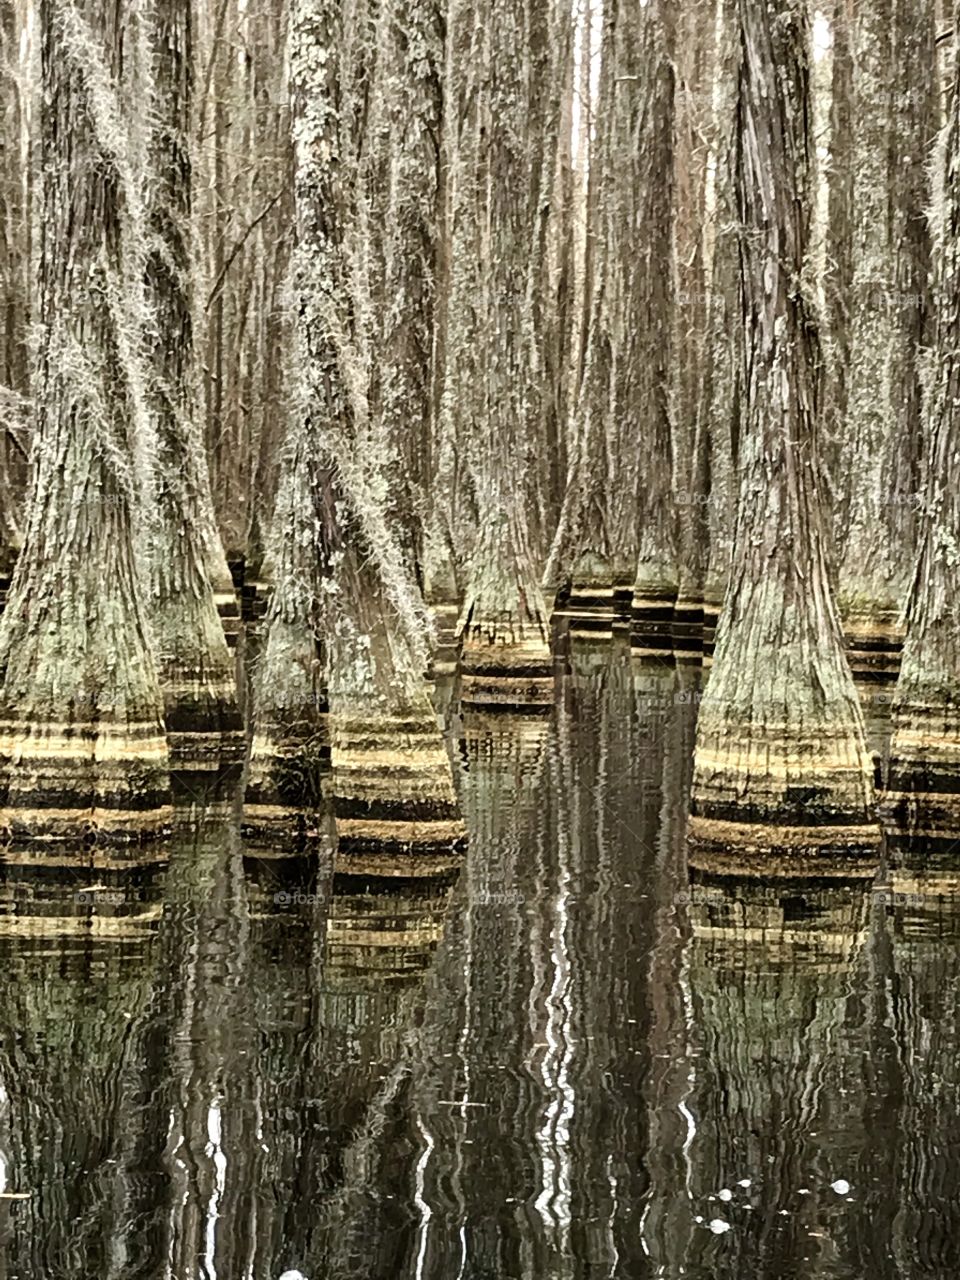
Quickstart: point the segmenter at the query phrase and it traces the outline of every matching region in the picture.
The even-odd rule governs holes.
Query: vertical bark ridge
[[[670,391],[671,365],[676,356],[672,340],[677,281],[674,241],[676,42],[678,13],[670,0],[651,0],[647,5],[625,10],[638,16],[636,71],[644,92],[635,118],[629,123],[636,167],[632,238],[624,225],[625,256],[631,305],[627,309],[622,366],[627,385],[638,379],[636,392],[630,394],[620,424],[621,430],[633,428],[640,438],[633,446],[639,462],[637,522],[638,544],[631,605],[633,646],[640,651],[660,655],[672,654],[671,624],[678,585],[677,525],[674,498],[674,446]],[[638,85],[627,83],[619,87],[625,97],[638,97]],[[639,410],[635,419],[630,411],[631,401]]]
[[[842,548],[838,577],[838,601],[854,669],[880,674],[896,665],[903,636],[901,613],[915,545],[913,498],[916,488],[919,389],[917,359],[923,334],[923,236],[916,231],[930,200],[913,172],[933,137],[931,112],[918,109],[930,96],[917,88],[912,109],[903,108],[913,94],[913,83],[903,84],[901,64],[905,59],[922,80],[931,75],[935,64],[933,16],[929,5],[913,5],[906,21],[894,0],[873,0],[859,5],[854,26],[852,289],[850,311],[850,360],[846,377],[846,418],[843,449]]]

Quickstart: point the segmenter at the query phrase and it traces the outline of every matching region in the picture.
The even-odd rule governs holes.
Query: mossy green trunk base
[[[374,714],[331,717],[331,777],[329,786],[338,839],[337,866],[343,869],[369,868],[374,858],[387,875],[408,875],[410,861],[437,858],[445,862],[466,847],[466,832],[454,789],[450,764],[438,725],[429,705],[402,715]]]

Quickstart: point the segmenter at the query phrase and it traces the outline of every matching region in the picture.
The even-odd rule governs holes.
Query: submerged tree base
[[[875,874],[880,848],[880,828],[874,823],[850,824],[793,825],[723,820],[692,815],[688,824],[688,864],[697,870],[730,876],[849,878],[870,878]]]
[[[24,735],[19,726],[7,724],[0,733],[0,750],[5,794],[0,814],[0,827],[7,841],[130,843],[163,837],[169,832],[171,818],[167,743],[159,724],[108,728],[103,725],[33,726]]]
[[[702,657],[704,629],[704,603],[701,596],[685,594],[677,597],[673,607],[673,612],[670,630],[672,648],[675,660],[699,664]]]
[[[905,628],[900,619],[899,611],[888,610],[871,614],[861,613],[843,613],[844,640],[848,661],[854,678],[860,680],[894,680],[899,672],[905,632]]]
[[[338,840],[337,865],[343,869],[392,876],[418,875],[413,866],[436,859],[452,866],[466,846],[467,835],[453,784],[450,764],[433,711],[425,697],[423,707],[412,707],[404,714],[334,715],[331,719],[331,793]]]
[[[245,787],[241,831],[244,838],[268,848],[286,850],[299,848],[317,834],[318,816],[323,808],[322,779],[329,769],[330,754],[326,710],[323,706],[306,721],[259,728],[253,738]]]
[[[883,809],[912,830],[960,827],[960,705],[952,704],[927,705],[912,701],[897,703]]]
[[[436,643],[431,658],[428,675],[432,678],[452,676],[456,673],[460,654],[460,636],[458,626],[460,607],[455,601],[430,603],[429,610],[435,627]]]
[[[654,656],[673,657],[673,640],[672,629],[677,591],[676,583],[668,580],[658,580],[646,574],[634,584],[631,603],[631,648]]]
[[[488,710],[527,710],[532,712],[547,711],[553,705],[554,687],[552,654],[539,626],[521,627],[510,625],[502,628],[494,626],[488,628],[470,627],[464,635],[461,663],[461,703],[464,707]]]

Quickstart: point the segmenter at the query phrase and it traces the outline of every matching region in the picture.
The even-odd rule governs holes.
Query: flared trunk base
[[[245,788],[241,832],[245,840],[270,848],[284,850],[297,849],[317,834],[318,815],[323,808],[322,779],[329,769],[330,754],[326,713],[321,708],[308,721],[258,729],[253,738]]]
[[[454,789],[449,759],[431,709],[406,715],[334,716],[331,721],[332,745],[331,756],[332,770],[329,788],[338,836],[337,867],[351,872],[377,864],[384,875],[410,876],[413,863],[436,858],[446,863],[466,847],[466,832]]]
[[[10,724],[0,727],[0,776],[3,788],[0,828],[6,841],[127,844],[164,837],[170,830],[171,818],[167,744],[159,725],[153,722],[140,725],[107,726],[103,724],[34,725],[28,734],[18,735],[19,726]]]
[[[645,582],[635,585],[631,603],[631,648],[636,651],[659,657],[673,657],[673,639],[672,630],[676,592],[676,585]]]
[[[960,829],[960,708],[905,703],[896,707],[884,801],[884,811],[892,814],[895,820],[913,831],[922,830]]]

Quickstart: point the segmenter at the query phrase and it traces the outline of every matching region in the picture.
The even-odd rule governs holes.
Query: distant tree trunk
[[[392,462],[381,424],[370,416],[366,387],[357,385],[369,359],[363,322],[370,304],[363,275],[367,240],[354,223],[359,195],[353,148],[360,149],[338,52],[350,44],[341,0],[295,0],[290,28],[290,66],[295,150],[298,247],[295,256],[297,336],[293,373],[296,409],[281,478],[276,583],[258,689],[251,781],[265,826],[277,818],[277,768],[303,759],[303,746],[318,735],[324,690],[329,691],[333,802],[342,854],[376,861],[383,874],[391,874],[389,856],[412,850],[432,854],[463,839],[449,763],[424,680],[427,626],[422,602],[384,506],[385,480]]]
[[[613,313],[614,289],[610,278],[618,270],[611,257],[616,251],[609,214],[614,195],[613,184],[622,180],[622,171],[612,163],[612,111],[617,78],[616,41],[619,6],[616,0],[607,0],[603,7],[595,128],[589,145],[590,185],[586,208],[584,287],[586,308],[583,319],[582,368],[571,403],[570,449],[565,490],[543,577],[543,587],[549,596],[569,585],[566,608],[581,624],[604,630],[613,624],[614,602],[612,518],[606,433],[611,410],[611,391],[616,319]],[[582,36],[581,59],[589,57],[589,27]],[[589,71],[581,77],[581,92],[589,92]]]
[[[622,258],[626,271],[627,293],[624,321],[624,348],[619,364],[624,389],[613,424],[620,432],[618,460],[626,475],[609,477],[614,494],[629,496],[632,466],[627,463],[628,449],[637,456],[639,467],[637,496],[638,546],[632,597],[633,644],[654,652],[671,652],[670,626],[678,583],[677,539],[670,393],[673,327],[677,282],[674,246],[676,6],[669,0],[650,0],[645,7],[627,6],[625,13],[638,15],[636,71],[639,84],[627,81],[618,88],[625,98],[637,100],[629,113],[634,179],[631,222],[622,224]],[[632,515],[628,504],[620,517],[614,507],[615,528],[626,527]]]
[[[134,143],[129,135],[118,78],[121,68],[137,61],[125,45],[136,38],[136,19],[126,8],[100,0],[43,0],[39,8],[42,76],[39,123],[42,205],[38,292],[41,338],[35,390],[36,434],[34,473],[24,544],[0,629],[0,754],[4,767],[4,824],[22,836],[79,836],[85,823],[105,837],[153,833],[167,817],[168,763],[159,683],[146,632],[133,547],[133,512],[149,498],[145,476],[153,453],[137,355],[141,332],[144,232]]]
[[[934,70],[933,17],[929,4],[912,4],[909,18],[897,25],[894,0],[860,0],[854,28],[852,143],[853,199],[852,288],[846,418],[841,458],[845,492],[838,600],[855,666],[872,668],[898,647],[902,636],[899,619],[914,543],[911,497],[916,487],[919,389],[917,363],[924,311],[916,296],[922,289],[922,220],[926,205],[920,164],[933,133],[930,111],[904,110],[899,99],[929,101],[929,92],[921,87]],[[918,83],[904,83],[900,70],[908,44],[926,46],[928,65],[913,55],[909,60]],[[921,234],[920,263],[913,252],[918,230]],[[915,34],[918,23],[927,27],[926,40]]]
[[[708,233],[709,138],[712,130],[711,111],[715,71],[716,7],[714,0],[695,0],[681,10],[677,38],[678,81],[676,86],[675,231],[677,265],[677,302],[672,311],[674,331],[671,370],[671,416],[674,424],[679,568],[678,594],[672,623],[673,647],[678,657],[686,650],[698,659],[702,636],[703,597],[709,541],[705,504],[709,481],[707,423],[701,411],[701,387],[708,376],[707,337],[709,266]]]
[[[839,621],[828,583],[820,502],[816,435],[819,407],[817,335],[804,298],[813,162],[809,129],[808,24],[804,0],[736,0],[742,52],[736,107],[737,131],[733,170],[740,236],[744,395],[740,420],[740,489],[730,585],[720,618],[715,661],[698,726],[691,834],[704,844],[735,842],[754,852],[787,846],[799,857],[812,845],[856,849],[871,842],[872,773],[859,703],[844,656]],[[775,832],[764,824],[789,824]]]
[[[706,439],[708,486],[706,513],[708,548],[704,593],[703,648],[708,661],[713,653],[717,621],[729,580],[736,507],[735,474],[738,446],[743,334],[738,302],[739,249],[732,155],[736,145],[735,111],[741,51],[734,0],[716,0],[717,47],[712,136],[713,162],[713,232],[707,349],[699,410]],[[691,489],[686,495],[686,502],[696,503],[699,495]]]
[[[834,0],[831,26],[832,40],[832,67],[830,101],[829,148],[826,177],[828,186],[825,258],[823,277],[824,311],[824,395],[822,459],[833,517],[828,529],[832,541],[845,522],[841,461],[848,404],[848,375],[851,351],[850,319],[853,290],[853,199],[854,173],[853,148],[855,133],[853,126],[853,48],[855,21],[852,0]],[[831,557],[832,572],[836,570],[835,557]]]
[[[215,521],[199,414],[194,347],[193,287],[196,276],[192,227],[192,166],[189,148],[193,75],[191,0],[162,0],[154,6],[153,53],[156,112],[151,149],[149,210],[151,238],[147,266],[147,297],[152,309],[149,396],[157,431],[157,518],[151,537],[153,577],[152,623],[172,766],[181,769],[210,768],[243,757],[246,741],[237,704],[233,664],[216,606],[213,587],[233,600],[233,586]]]
[[[550,702],[552,685],[548,618],[540,586],[528,514],[526,476],[531,380],[526,283],[533,243],[529,219],[527,156],[523,143],[527,117],[548,87],[526,77],[523,11],[506,0],[484,0],[477,11],[483,38],[473,76],[478,108],[477,176],[467,177],[477,195],[475,207],[460,214],[471,218],[480,271],[480,296],[472,303],[476,314],[475,338],[480,344],[477,396],[470,408],[469,452],[479,525],[463,616],[463,700],[476,706]]]
[[[926,407],[927,456],[920,550],[908,604],[908,625],[895,703],[889,781],[890,797],[909,809],[956,809],[950,797],[960,793],[960,494],[954,481],[960,461],[960,186],[956,180],[960,161],[960,59],[955,67],[948,123],[939,140],[934,163],[934,278],[936,321],[931,384]],[[960,27],[960,6],[955,7],[954,44]]]
[[[454,671],[460,639],[458,622],[464,591],[465,566],[473,536],[464,482],[463,438],[477,390],[476,349],[473,312],[479,291],[478,265],[472,237],[471,213],[476,203],[477,96],[471,92],[470,69],[474,66],[476,31],[471,24],[472,9],[468,0],[449,0],[444,9],[445,27],[443,74],[444,108],[440,141],[440,179],[435,342],[433,351],[431,443],[427,476],[428,499],[423,536],[422,571],[424,597],[436,622],[435,670]]]
[[[437,234],[443,101],[443,12],[441,6],[416,0],[384,0],[378,18],[386,32],[382,38],[385,65],[379,69],[379,82],[388,134],[383,323],[383,343],[378,353],[382,390],[382,426],[398,455],[397,480],[390,499],[405,552],[422,586],[423,533],[427,512],[433,409],[432,364],[435,338]]]

